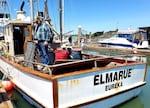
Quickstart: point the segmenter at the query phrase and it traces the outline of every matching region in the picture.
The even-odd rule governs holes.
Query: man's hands
[[[46,46],[48,45],[48,42],[46,41],[44,41],[43,45]]]
[[[45,40],[43,43],[44,46],[47,46],[48,44],[47,40],[46,42]],[[34,41],[37,45],[38,41],[36,38]]]
[[[38,41],[38,40],[34,40],[34,41],[37,45]]]

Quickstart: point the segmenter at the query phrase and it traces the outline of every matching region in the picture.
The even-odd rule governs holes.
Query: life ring
[[[3,80],[2,79],[2,84],[5,90],[8,91],[12,90],[13,88],[13,82],[7,78]]]

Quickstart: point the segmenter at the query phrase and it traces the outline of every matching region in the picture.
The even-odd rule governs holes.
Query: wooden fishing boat
[[[142,88],[146,83],[145,78],[146,76],[147,66],[145,62],[135,61],[127,59],[119,58],[106,57],[98,55],[90,55],[81,53],[83,58],[79,59],[71,59],[55,60],[52,65],[45,65],[38,62],[34,57],[34,51],[35,47],[33,42],[31,41],[32,39],[31,25],[29,22],[21,21],[10,21],[6,27],[6,31],[5,40],[1,42],[1,46],[0,67],[0,71],[4,74],[14,83],[15,87],[30,103],[34,105],[38,108],[56,108],[77,107],[86,105],[95,102],[99,101],[99,104],[104,108],[112,107],[124,102],[136,96],[141,92]],[[44,68],[39,68],[39,66],[42,67]]]

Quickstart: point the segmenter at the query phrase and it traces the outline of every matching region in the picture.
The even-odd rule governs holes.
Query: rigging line
[[[69,27],[69,23],[70,23],[70,16],[72,15],[70,13],[74,13],[72,12],[71,0],[68,0],[68,1],[63,3],[63,9],[64,11],[63,11],[63,27],[64,27],[64,32],[63,35],[66,35],[69,34],[73,32],[73,30],[70,30],[68,28],[71,28],[71,27]],[[65,25],[67,25],[67,27]],[[70,11],[68,12],[68,11]],[[68,27],[68,28],[67,27]]]
[[[10,6],[9,3],[10,2],[7,2],[8,6],[8,9],[10,16],[11,19],[11,10],[9,6]]]
[[[57,31],[56,16],[55,18],[56,12],[56,10],[54,8],[54,3],[53,0],[51,0],[51,1],[50,5],[52,6],[50,6],[51,8],[50,14],[51,12],[52,14],[52,16],[50,15],[52,17],[50,18],[54,20],[52,22],[54,23],[52,24],[56,31]],[[55,3],[55,5],[58,7],[56,4],[57,4],[59,3]],[[54,1],[56,2],[57,0]],[[54,12],[54,10],[55,10],[55,11]],[[54,16],[54,14],[55,14],[55,15]]]
[[[64,15],[64,20],[63,18],[64,23],[63,21],[64,25],[63,24],[64,28],[65,29],[71,28],[70,26],[69,28],[71,19],[69,18],[71,18],[70,15],[71,17],[73,13],[72,9],[73,10],[72,6],[73,7],[72,1],[73,2],[72,0],[68,0],[67,2],[64,2],[64,5],[67,7],[64,7],[64,13],[63,11]],[[69,31],[65,30],[65,32],[67,32]],[[66,24],[67,26],[68,27],[65,26]],[[71,31],[72,31],[72,30],[71,29]],[[64,34],[65,34],[65,33],[64,32]]]
[[[11,8],[8,0],[7,4],[8,2],[8,10],[10,15],[10,19],[11,17],[12,6]],[[12,2],[12,4],[13,4],[13,3]]]
[[[5,14],[9,13],[10,15],[10,9],[8,0],[1,0],[1,5],[0,3],[1,7],[2,13],[7,13]]]
[[[59,12],[60,10],[59,9],[61,9],[59,8],[59,0],[56,0],[57,2],[56,2],[56,10],[55,10],[57,14],[55,15],[56,17],[55,17],[55,21],[57,25],[55,26],[58,27],[57,29],[57,31],[59,31]],[[56,10],[57,10],[57,11]],[[57,17],[57,18],[56,18]]]
[[[37,10],[38,12],[39,10],[39,3],[38,5],[39,1],[37,0],[36,3],[37,8],[36,6]]]

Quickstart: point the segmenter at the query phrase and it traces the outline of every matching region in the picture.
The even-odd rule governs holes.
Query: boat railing
[[[64,63],[51,65],[50,67],[52,70],[52,74],[55,74],[53,75],[69,72],[78,71],[88,69],[96,68],[100,67],[104,67],[105,66],[111,62],[112,58],[90,58],[92,59],[77,60],[74,61],[74,59],[72,62],[68,62]]]
[[[21,56],[13,56],[7,55],[7,60],[8,58],[10,62],[11,61],[15,63],[19,64],[25,67],[27,67],[33,70],[40,71],[38,72],[45,73],[51,75],[56,75],[64,73],[78,71],[88,69],[96,68],[100,67],[104,67],[105,66],[111,62],[112,58],[94,58],[79,60],[70,59],[66,60],[60,60],[54,61],[56,62],[52,65],[48,65],[37,62],[27,61],[29,60],[23,60],[25,59]]]
[[[62,62],[64,63],[60,63],[61,61],[62,60],[56,61],[55,61],[54,65],[47,65],[40,63],[34,62],[23,60],[23,65],[32,69],[37,70],[44,73],[48,73],[50,75],[56,75],[69,72],[77,71],[81,70],[90,69],[94,68],[101,67],[105,66],[110,63],[112,59],[110,58],[90,58],[92,59],[78,60],[65,60],[65,63],[63,59]],[[45,69],[47,70],[42,70],[38,68],[40,67],[44,67],[41,69]]]
[[[33,70],[35,70],[35,67],[41,66],[39,67],[47,68],[47,74],[48,72],[51,76],[51,68],[50,70],[49,65],[44,64],[37,62],[33,62],[28,60],[24,60],[24,56],[16,56],[6,55],[2,55],[5,56],[9,61],[13,61],[11,62],[19,64],[25,67],[27,67]],[[39,70],[40,70],[40,69],[39,68]]]
[[[114,57],[110,56],[112,57],[97,57],[91,58],[80,60],[69,59],[67,60],[60,60],[54,61],[56,62],[52,65],[48,65],[37,62],[33,62],[28,60],[23,60],[25,59],[21,56],[8,56],[7,54],[7,58],[13,62],[14,62],[21,65],[25,67],[27,67],[33,70],[40,71],[38,72],[45,73],[51,75],[56,75],[64,73],[72,72],[77,71],[89,69],[103,67],[109,64],[109,63],[113,63],[114,62],[122,64],[127,63],[134,63],[137,61],[127,58],[130,57],[135,56],[139,57],[143,57],[145,55],[137,55],[129,54],[127,55],[118,55]],[[117,58],[122,58],[122,60],[121,60]],[[144,62],[143,60],[142,62]],[[118,61],[119,60],[121,61]]]
[[[22,63],[22,65],[29,68],[33,70],[37,70],[43,72],[44,73],[48,73],[46,74],[52,75],[52,69],[51,71],[50,65],[47,65],[42,63],[29,61],[27,60],[23,60]],[[44,71],[44,69],[45,69],[45,70]]]

